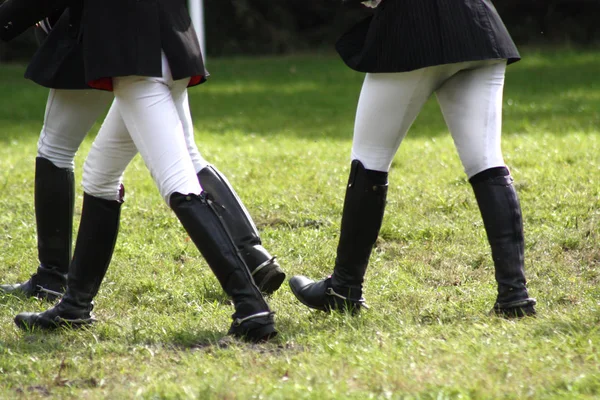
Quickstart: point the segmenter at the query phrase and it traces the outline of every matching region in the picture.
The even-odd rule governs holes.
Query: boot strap
[[[253,276],[261,270],[267,266],[270,265],[275,262],[276,258],[277,257],[272,257],[261,264],[251,273],[252,275]]]
[[[38,292],[47,293],[56,296],[57,298],[61,298],[63,295],[63,293],[51,290],[44,287],[40,285],[36,285],[36,289]]]
[[[255,318],[266,317],[271,315],[275,313],[273,312],[272,312],[267,311],[258,313],[242,318],[237,318],[233,320],[232,326],[235,327],[239,326],[243,323],[247,321]]]
[[[369,309],[369,307],[366,303],[366,301],[363,297],[357,300],[353,299],[349,299],[349,298],[339,294],[337,292],[336,293],[332,287],[328,287],[326,293],[328,295],[332,296],[337,297],[344,300],[345,301],[353,303],[358,303],[360,306],[366,308],[364,309]]]

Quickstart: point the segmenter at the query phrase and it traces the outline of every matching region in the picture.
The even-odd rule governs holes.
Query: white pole
[[[196,31],[204,59],[206,62],[206,45],[205,36],[204,13],[204,0],[188,0],[190,15]]]

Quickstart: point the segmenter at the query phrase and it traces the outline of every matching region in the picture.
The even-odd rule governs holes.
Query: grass
[[[438,108],[433,100],[426,105],[393,162],[385,221],[368,270],[365,294],[371,309],[357,318],[311,312],[296,301],[286,285],[270,299],[281,335],[273,344],[253,345],[233,342],[224,347],[217,344],[227,331],[231,308],[212,274],[158,193],[138,156],[126,173],[127,194],[116,253],[95,305],[99,324],[79,332],[22,333],[11,322],[17,312],[45,310],[49,303],[9,296],[0,297],[0,398],[285,399],[488,399],[591,399],[600,397],[600,85],[597,78],[600,52],[563,50],[538,52],[524,51],[524,61],[509,67],[505,92],[503,149],[521,197],[526,235],[526,263],[530,292],[538,301],[539,318],[513,322],[487,316],[495,295],[492,263],[479,212]],[[303,274],[317,278],[330,273],[335,255],[344,190],[348,170],[354,111],[363,75],[350,71],[334,56],[301,56],[278,58],[209,59],[210,82],[190,91],[198,145],[206,158],[219,167],[231,180],[260,228],[265,246],[278,257],[288,275]],[[34,159],[47,91],[22,79],[23,66],[0,67],[0,143],[0,221],[1,231],[0,275],[3,282],[26,280],[37,266],[33,199]],[[91,142],[89,137],[77,158],[77,180]],[[82,192],[78,186],[77,216],[80,211]]]

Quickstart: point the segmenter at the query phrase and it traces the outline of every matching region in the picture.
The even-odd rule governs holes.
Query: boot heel
[[[536,316],[535,306],[537,303],[534,298],[526,298],[528,299],[514,301],[507,303],[496,303],[491,311],[494,315],[505,318],[517,318],[532,317]]]
[[[273,338],[279,334],[275,328],[273,314],[272,312],[264,312],[239,319],[235,319],[230,328],[228,334],[242,339],[247,341],[256,343],[265,342]]]

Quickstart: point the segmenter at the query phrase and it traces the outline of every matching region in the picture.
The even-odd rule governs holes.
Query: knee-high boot
[[[16,284],[0,285],[0,291],[53,300],[61,296],[65,292],[68,271],[71,258],[73,212],[74,202],[74,175],[72,171],[56,167],[52,162],[39,156],[36,160],[35,181],[35,206],[39,265],[36,272],[25,282]]]
[[[535,314],[535,299],[529,297],[527,289],[524,268],[524,246],[523,227],[521,209],[516,192],[512,184],[513,180],[505,166],[486,170],[475,175],[470,180],[480,210],[491,249],[495,270],[495,277],[498,284],[498,294],[493,310],[498,315],[509,317],[519,317]]]
[[[92,313],[93,305],[93,300],[97,293],[108,268],[117,238],[120,218],[120,212],[122,201],[110,201],[84,194],[81,220],[73,258],[68,275],[66,293],[55,306],[42,313],[20,313],[15,318],[15,322],[20,328],[27,329],[37,328],[42,329],[53,329],[61,327],[71,327],[75,328],[93,323],[95,319]]]
[[[366,307],[362,294],[362,285],[371,253],[381,228],[386,202],[388,185],[387,178],[387,172],[383,172],[365,169],[360,161],[353,160],[344,203],[340,236],[333,275],[320,281],[315,282],[303,276],[295,276],[290,281],[290,287],[297,298],[304,304],[311,308],[327,311],[334,309],[347,309],[355,313],[362,307]]]
[[[170,206],[205,259],[224,290],[233,300],[235,311],[229,334],[254,342],[266,340],[276,335],[273,314],[254,281],[246,265],[240,256],[229,232],[215,210],[218,207],[206,193],[202,191],[201,195],[173,193],[170,198]]]
[[[250,215],[233,188],[224,175],[213,166],[209,165],[198,172],[198,177],[203,189],[213,200],[216,205],[215,209],[229,233],[241,256],[244,260],[253,277],[256,284],[263,293],[270,294],[277,290],[285,279],[285,274],[273,256],[263,247],[258,231]]]

